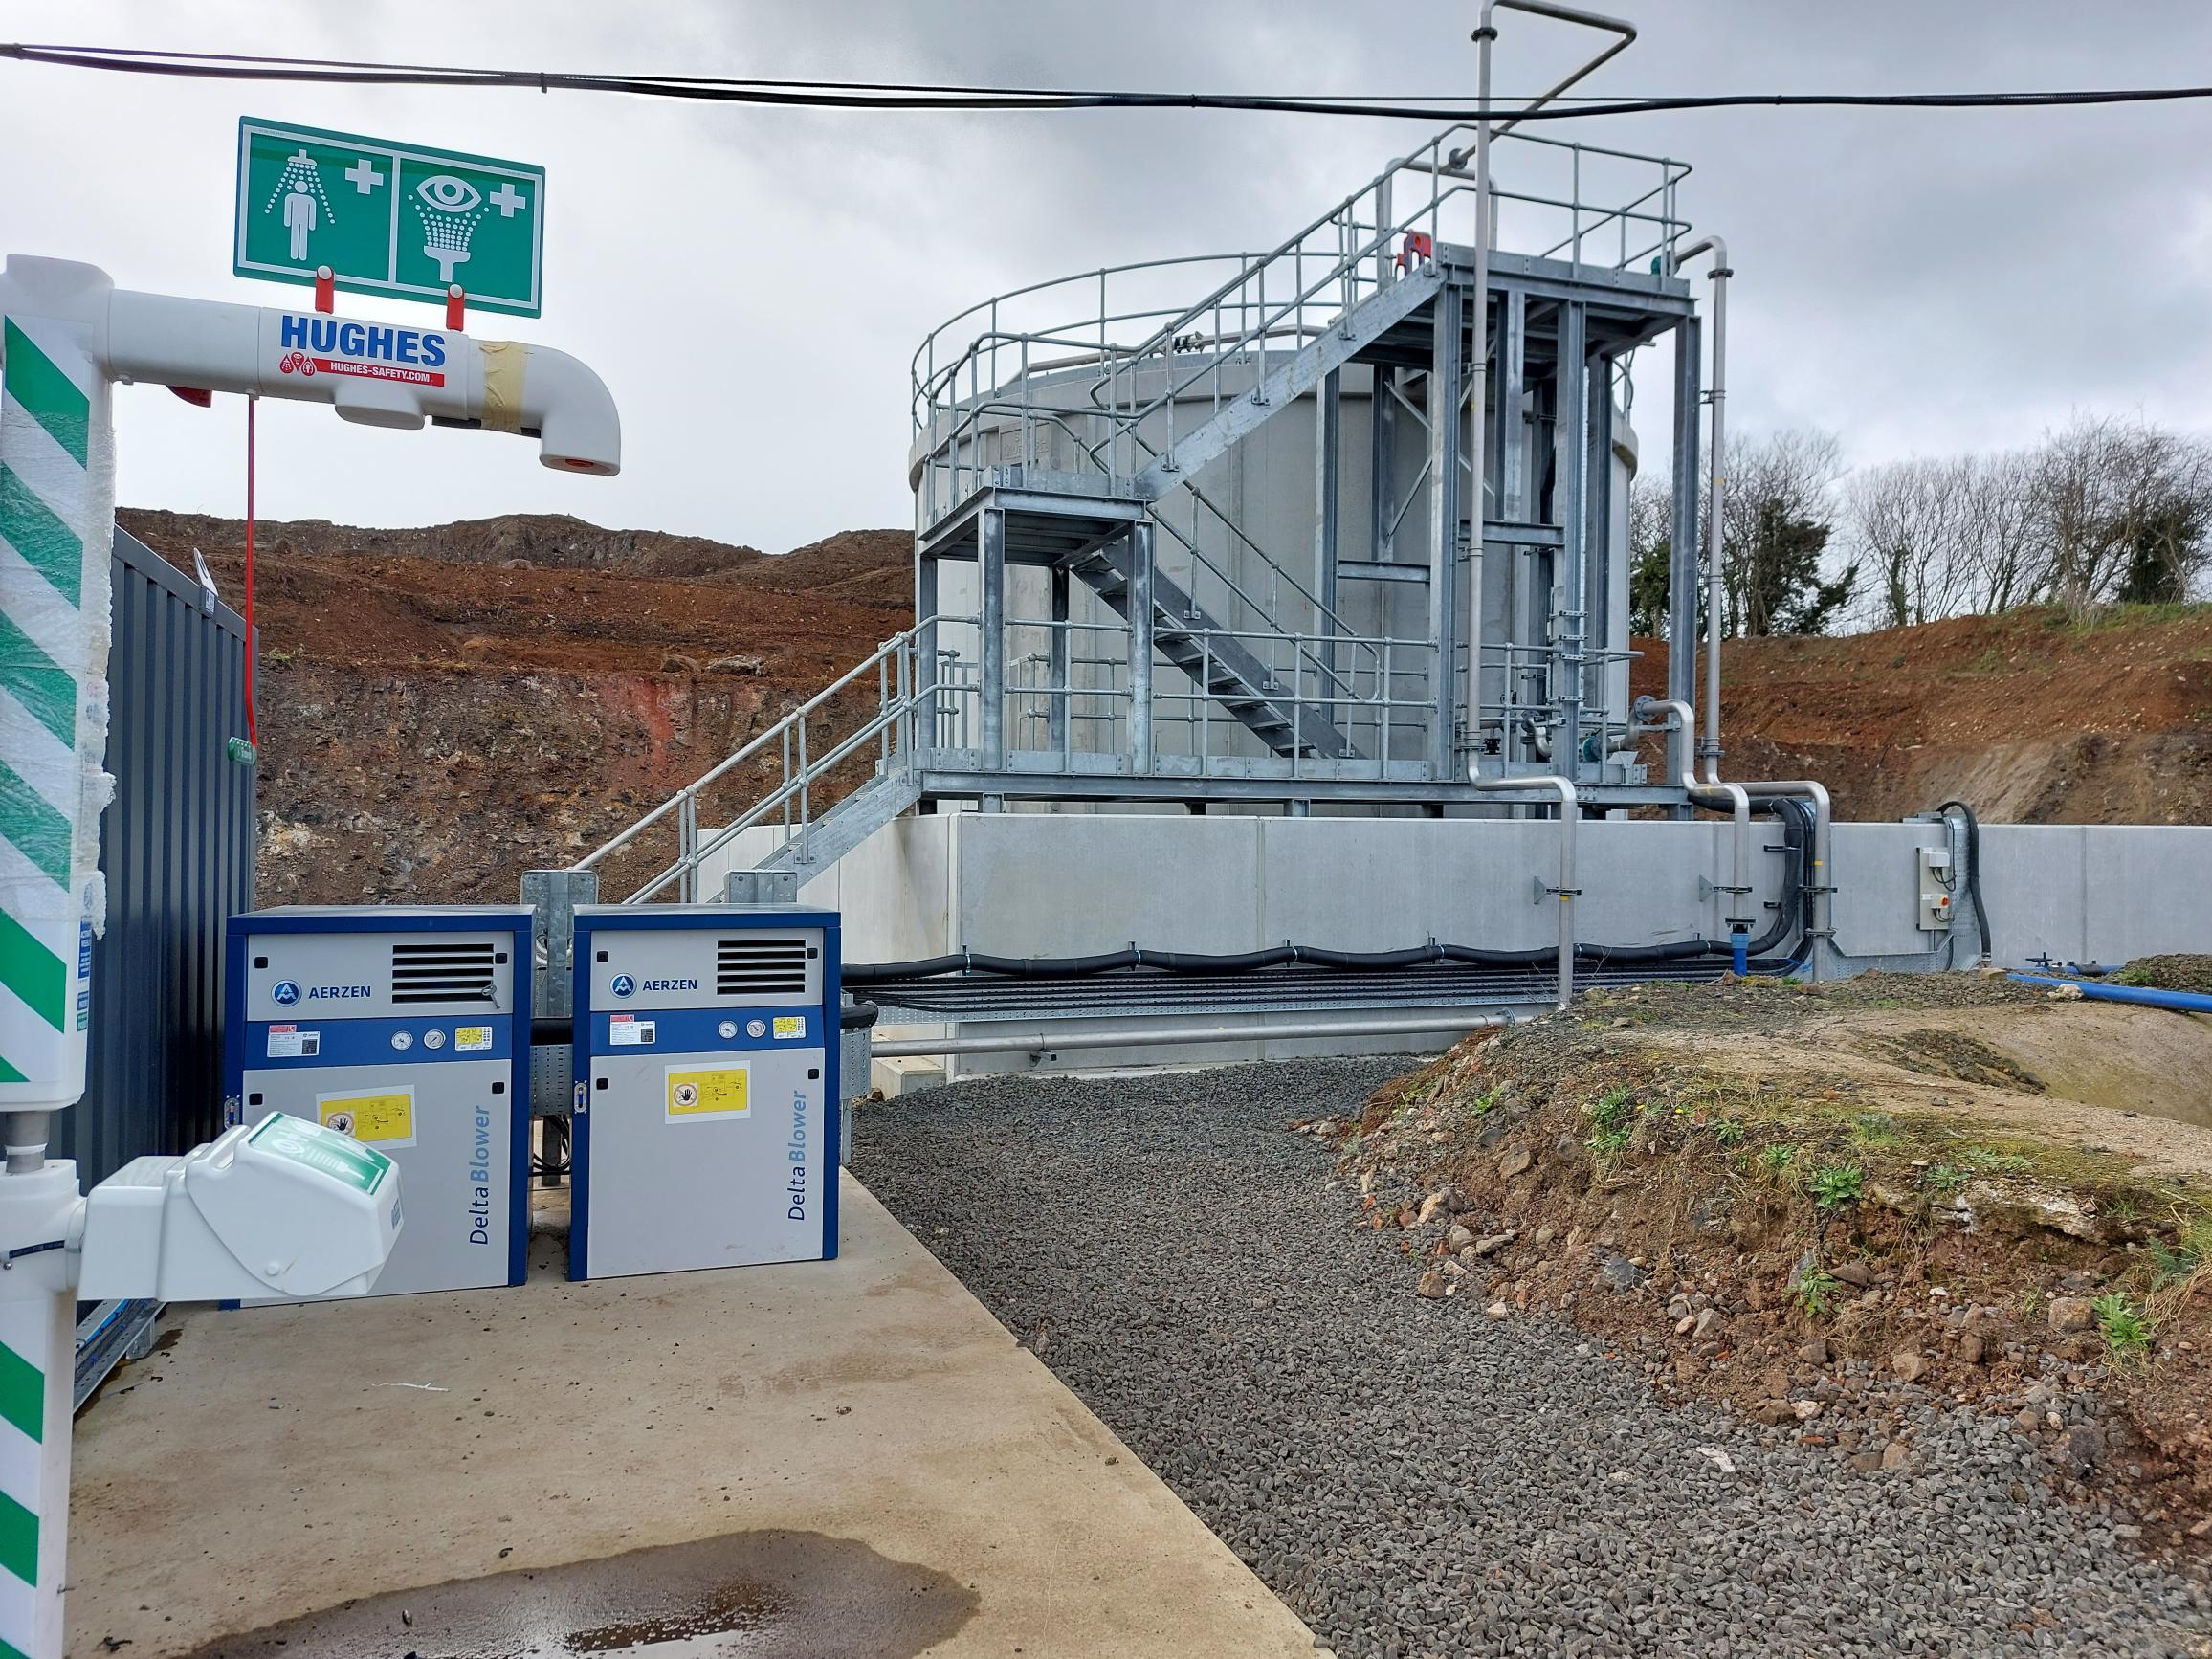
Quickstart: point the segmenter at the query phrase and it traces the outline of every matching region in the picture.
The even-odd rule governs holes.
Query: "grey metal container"
[[[229,757],[230,740],[243,737],[247,635],[243,617],[121,529],[113,544],[114,638],[109,663],[111,719],[106,766],[117,778],[117,793],[103,819],[101,868],[107,877],[107,924],[94,947],[88,1087],[81,1103],[55,1118],[52,1151],[77,1160],[88,1186],[140,1155],[184,1151],[220,1131],[225,931],[229,916],[253,906],[255,827],[254,768]]]

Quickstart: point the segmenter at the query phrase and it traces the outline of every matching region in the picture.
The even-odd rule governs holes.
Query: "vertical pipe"
[[[986,507],[978,516],[979,598],[980,739],[983,769],[994,771],[1003,768],[1005,758],[1004,718],[1006,695],[1006,515],[1002,508]]]
[[[1131,693],[1130,718],[1132,759],[1136,773],[1142,777],[1153,770],[1153,666],[1156,614],[1154,601],[1154,526],[1148,518],[1130,527],[1130,645],[1129,667]]]
[[[1561,606],[1556,648],[1560,678],[1559,689],[1561,720],[1552,757],[1555,769],[1571,780],[1579,776],[1582,715],[1583,699],[1584,571],[1586,557],[1590,379],[1586,358],[1586,306],[1572,300],[1561,307],[1558,344],[1559,434],[1561,455],[1557,511],[1561,533],[1562,566],[1558,579]]]
[[[1598,706],[1599,762],[1603,763],[1616,711],[1609,698],[1609,648],[1611,643],[1613,413],[1608,360],[1594,357],[1588,364],[1588,430],[1586,441],[1582,604],[1584,620],[1582,645],[1585,667],[1581,676],[1585,700]],[[1596,674],[1589,670],[1593,640],[1598,653]]]
[[[1712,524],[1707,585],[1707,658],[1705,668],[1705,723],[1700,751],[1704,777],[1716,780],[1720,757],[1721,675],[1725,525],[1724,498],[1726,364],[1726,310],[1729,276],[1724,244],[1714,238],[1716,261],[1714,271],[1713,360],[1711,401],[1710,516]]]
[[[1436,654],[1431,761],[1436,778],[1449,777],[1453,769],[1457,690],[1455,588],[1457,536],[1460,510],[1458,440],[1460,428],[1462,289],[1449,279],[1440,286],[1432,302],[1434,325],[1427,400],[1429,498],[1430,643]]]
[[[1487,4],[1474,35],[1478,50],[1478,65],[1475,206],[1476,232],[1473,263],[1471,373],[1473,427],[1471,525],[1467,592],[1467,664],[1465,704],[1466,741],[1470,753],[1479,752],[1480,670],[1483,637],[1485,531],[1488,509],[1486,489],[1490,276],[1490,254],[1493,231],[1490,181],[1491,123],[1489,116],[1493,46],[1496,33]],[[1449,405],[1453,416],[1447,423],[1457,445],[1457,399]],[[1451,676],[1449,657],[1440,659],[1440,676],[1448,682]],[[1449,755],[1439,768],[1439,777],[1448,773]],[[1456,482],[1456,453],[1449,469]],[[1449,565],[1444,589],[1449,593]]]
[[[1066,565],[1054,565],[1051,571],[1051,615],[1053,625],[1050,645],[1050,678],[1051,694],[1048,705],[1048,746],[1066,758],[1070,745],[1071,673],[1071,640],[1072,577]]]
[[[1486,791],[1546,791],[1558,798],[1559,846],[1559,880],[1552,894],[1559,903],[1557,953],[1557,1006],[1563,1012],[1572,1002],[1575,951],[1573,900],[1580,895],[1576,885],[1576,830],[1580,816],[1579,796],[1573,781],[1559,775],[1476,778],[1471,755],[1468,779],[1475,789]]]
[[[1696,318],[1685,318],[1676,327],[1673,422],[1672,508],[1670,551],[1668,699],[1693,706],[1697,694],[1696,658],[1698,586],[1698,511],[1701,364],[1701,327]],[[1668,774],[1676,778],[1694,766],[1695,757],[1687,751],[1670,755]]]

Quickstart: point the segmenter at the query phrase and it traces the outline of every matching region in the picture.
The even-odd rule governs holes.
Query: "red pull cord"
[[[247,397],[246,437],[246,509],[244,542],[244,619],[246,631],[245,680],[247,740],[257,748],[257,734],[254,701],[254,663],[256,645],[254,630],[254,545],[255,505],[254,481],[255,419],[257,397]]]

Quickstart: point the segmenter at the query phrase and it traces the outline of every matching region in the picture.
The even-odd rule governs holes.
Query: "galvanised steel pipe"
[[[1478,47],[1478,113],[1475,146],[1475,219],[1472,339],[1469,394],[1473,411],[1467,635],[1468,665],[1464,708],[1470,755],[1479,750],[1480,679],[1482,649],[1488,437],[1489,276],[1490,254],[1494,235],[1490,160],[1493,132],[1490,119],[1492,48],[1498,34],[1493,19],[1498,7],[1612,33],[1621,37],[1526,106],[1540,109],[1633,43],[1638,34],[1633,23],[1547,0],[1485,0],[1472,38]],[[1431,411],[1447,434],[1446,449],[1457,453],[1458,409]],[[1567,743],[1566,775],[1571,780],[1580,763],[1576,742]],[[1447,557],[1444,577],[1449,577],[1450,526],[1445,526]],[[1452,168],[1465,164],[1466,151],[1449,157]],[[1509,122],[1495,132],[1509,133],[1518,122]],[[1573,665],[1579,690],[1581,664]],[[1571,372],[1586,373],[1586,366],[1576,365]]]
[[[1726,331],[1728,284],[1733,274],[1725,242],[1717,236],[1707,236],[1673,254],[1670,263],[1672,272],[1699,253],[1710,252],[1714,257],[1713,351],[1708,572],[1705,681],[1705,737],[1700,755],[1705,781],[1717,784],[1719,760],[1723,752],[1720,741],[1721,649],[1724,596]]]
[[[1711,810],[1730,812],[1733,820],[1733,886],[1735,914],[1726,918],[1731,932],[1748,932],[1749,918],[1741,913],[1750,894],[1750,828],[1749,792],[1743,785],[1716,781],[1698,782],[1693,762],[1696,745],[1695,715],[1690,705],[1677,699],[1639,698],[1633,712],[1640,717],[1662,711],[1672,717],[1673,730],[1681,735],[1678,782],[1693,804]]]
[[[1557,888],[1552,890],[1559,904],[1558,934],[1558,1008],[1563,1011],[1571,1006],[1575,959],[1575,931],[1572,899],[1579,895],[1575,883],[1575,852],[1576,828],[1579,818],[1579,794],[1572,780],[1556,774],[1484,779],[1473,776],[1475,762],[1471,754],[1469,767],[1471,785],[1481,791],[1531,791],[1554,794],[1559,801],[1559,871]]]
[[[1808,898],[1806,927],[1809,977],[1816,982],[1822,980],[1821,950],[1833,940],[1832,896],[1834,891],[1830,878],[1831,801],[1824,785],[1810,779],[1747,783],[1739,785],[1752,799],[1801,798],[1811,804],[1814,816],[1811,866],[1806,885]]]
[[[1461,1033],[1503,1028],[1515,1022],[1507,1013],[1457,1018],[1445,1014],[1432,1016],[1341,1020],[1284,1025],[1193,1026],[1147,1028],[1119,1024],[1058,1032],[1034,1029],[975,1037],[909,1038],[874,1041],[871,1051],[874,1057],[893,1058],[1156,1046],[1179,1047],[1232,1041],[1294,1040],[1365,1036]]]

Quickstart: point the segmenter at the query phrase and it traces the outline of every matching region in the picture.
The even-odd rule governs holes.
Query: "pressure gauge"
[[[754,1039],[760,1039],[765,1035],[767,1029],[765,1022],[760,1019],[756,1018],[749,1021],[746,1027],[747,1034]]]
[[[404,1030],[393,1031],[390,1040],[390,1045],[396,1051],[408,1051],[412,1045],[413,1039],[409,1033]]]
[[[424,1033],[423,1041],[426,1048],[432,1050],[442,1049],[446,1041],[446,1034],[442,1029],[431,1029]]]
[[[730,1019],[721,1020],[718,1028],[719,1033],[724,1040],[733,1039],[737,1036],[739,1029],[737,1022]]]

